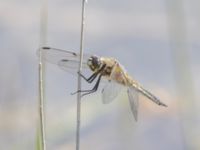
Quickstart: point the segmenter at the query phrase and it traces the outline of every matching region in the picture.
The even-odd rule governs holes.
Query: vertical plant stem
[[[80,56],[79,60],[80,58],[79,67],[79,72],[83,71],[82,70],[82,66],[83,52],[83,47],[84,37],[84,33],[85,17],[85,6],[86,0],[82,0],[82,6],[81,23],[81,27],[80,48]],[[79,91],[77,94],[77,120],[76,137],[76,150],[79,150],[80,144],[80,133],[81,117],[81,94]],[[81,77],[79,74],[78,77],[77,90],[80,91],[81,89]]]
[[[45,124],[44,109],[44,86],[45,88],[44,83],[44,66],[41,60],[39,63],[39,136],[38,134],[39,138],[38,137],[39,141],[39,146],[41,150],[46,150],[45,137]],[[41,56],[41,53],[40,54]]]
[[[39,53],[39,62],[38,66],[39,76],[39,110],[38,108],[39,114],[39,125],[38,140],[38,144],[39,144],[37,149],[44,150],[46,150],[45,133],[45,121],[44,104],[44,100],[45,94],[44,96],[45,87],[44,82],[45,66],[44,62],[42,58],[43,54],[41,48],[42,47],[46,45],[47,31],[47,0],[42,0],[41,8],[41,12],[40,17],[41,17],[40,26],[40,41],[39,48],[40,46]]]

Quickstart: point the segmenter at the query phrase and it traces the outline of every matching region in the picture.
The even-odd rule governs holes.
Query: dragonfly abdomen
[[[138,89],[138,91],[146,97],[151,100],[158,105],[164,106],[166,107],[168,106],[159,100],[161,99],[159,99],[151,93],[145,89],[141,86],[139,86]]]

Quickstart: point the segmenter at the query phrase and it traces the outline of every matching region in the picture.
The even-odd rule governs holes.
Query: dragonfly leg
[[[81,95],[81,97],[85,96],[86,95],[96,92],[98,89],[100,81],[102,76],[100,75],[95,85],[92,90],[88,90],[88,92]]]
[[[98,75],[106,66],[105,63],[98,71],[94,73],[88,78],[86,78],[83,74],[82,75],[79,71],[78,74],[89,83],[91,83],[95,80]]]
[[[102,75],[100,75],[94,87],[90,90],[80,90],[70,94],[73,95],[79,92],[88,92],[82,95],[82,96],[92,93],[96,91],[97,91],[97,90],[99,86],[99,85]]]
[[[78,73],[83,79],[89,83],[92,83],[97,76],[98,74],[96,72],[92,74],[89,78],[87,78],[82,74],[79,72]]]

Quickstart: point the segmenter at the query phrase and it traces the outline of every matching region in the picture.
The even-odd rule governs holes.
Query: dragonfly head
[[[94,71],[100,68],[101,64],[100,58],[97,56],[94,55],[92,56],[88,59],[87,64],[92,71]]]

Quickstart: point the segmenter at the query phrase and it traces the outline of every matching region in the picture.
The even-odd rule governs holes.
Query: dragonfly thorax
[[[101,66],[102,64],[100,58],[94,55],[92,56],[88,59],[87,64],[92,71],[98,70]]]

